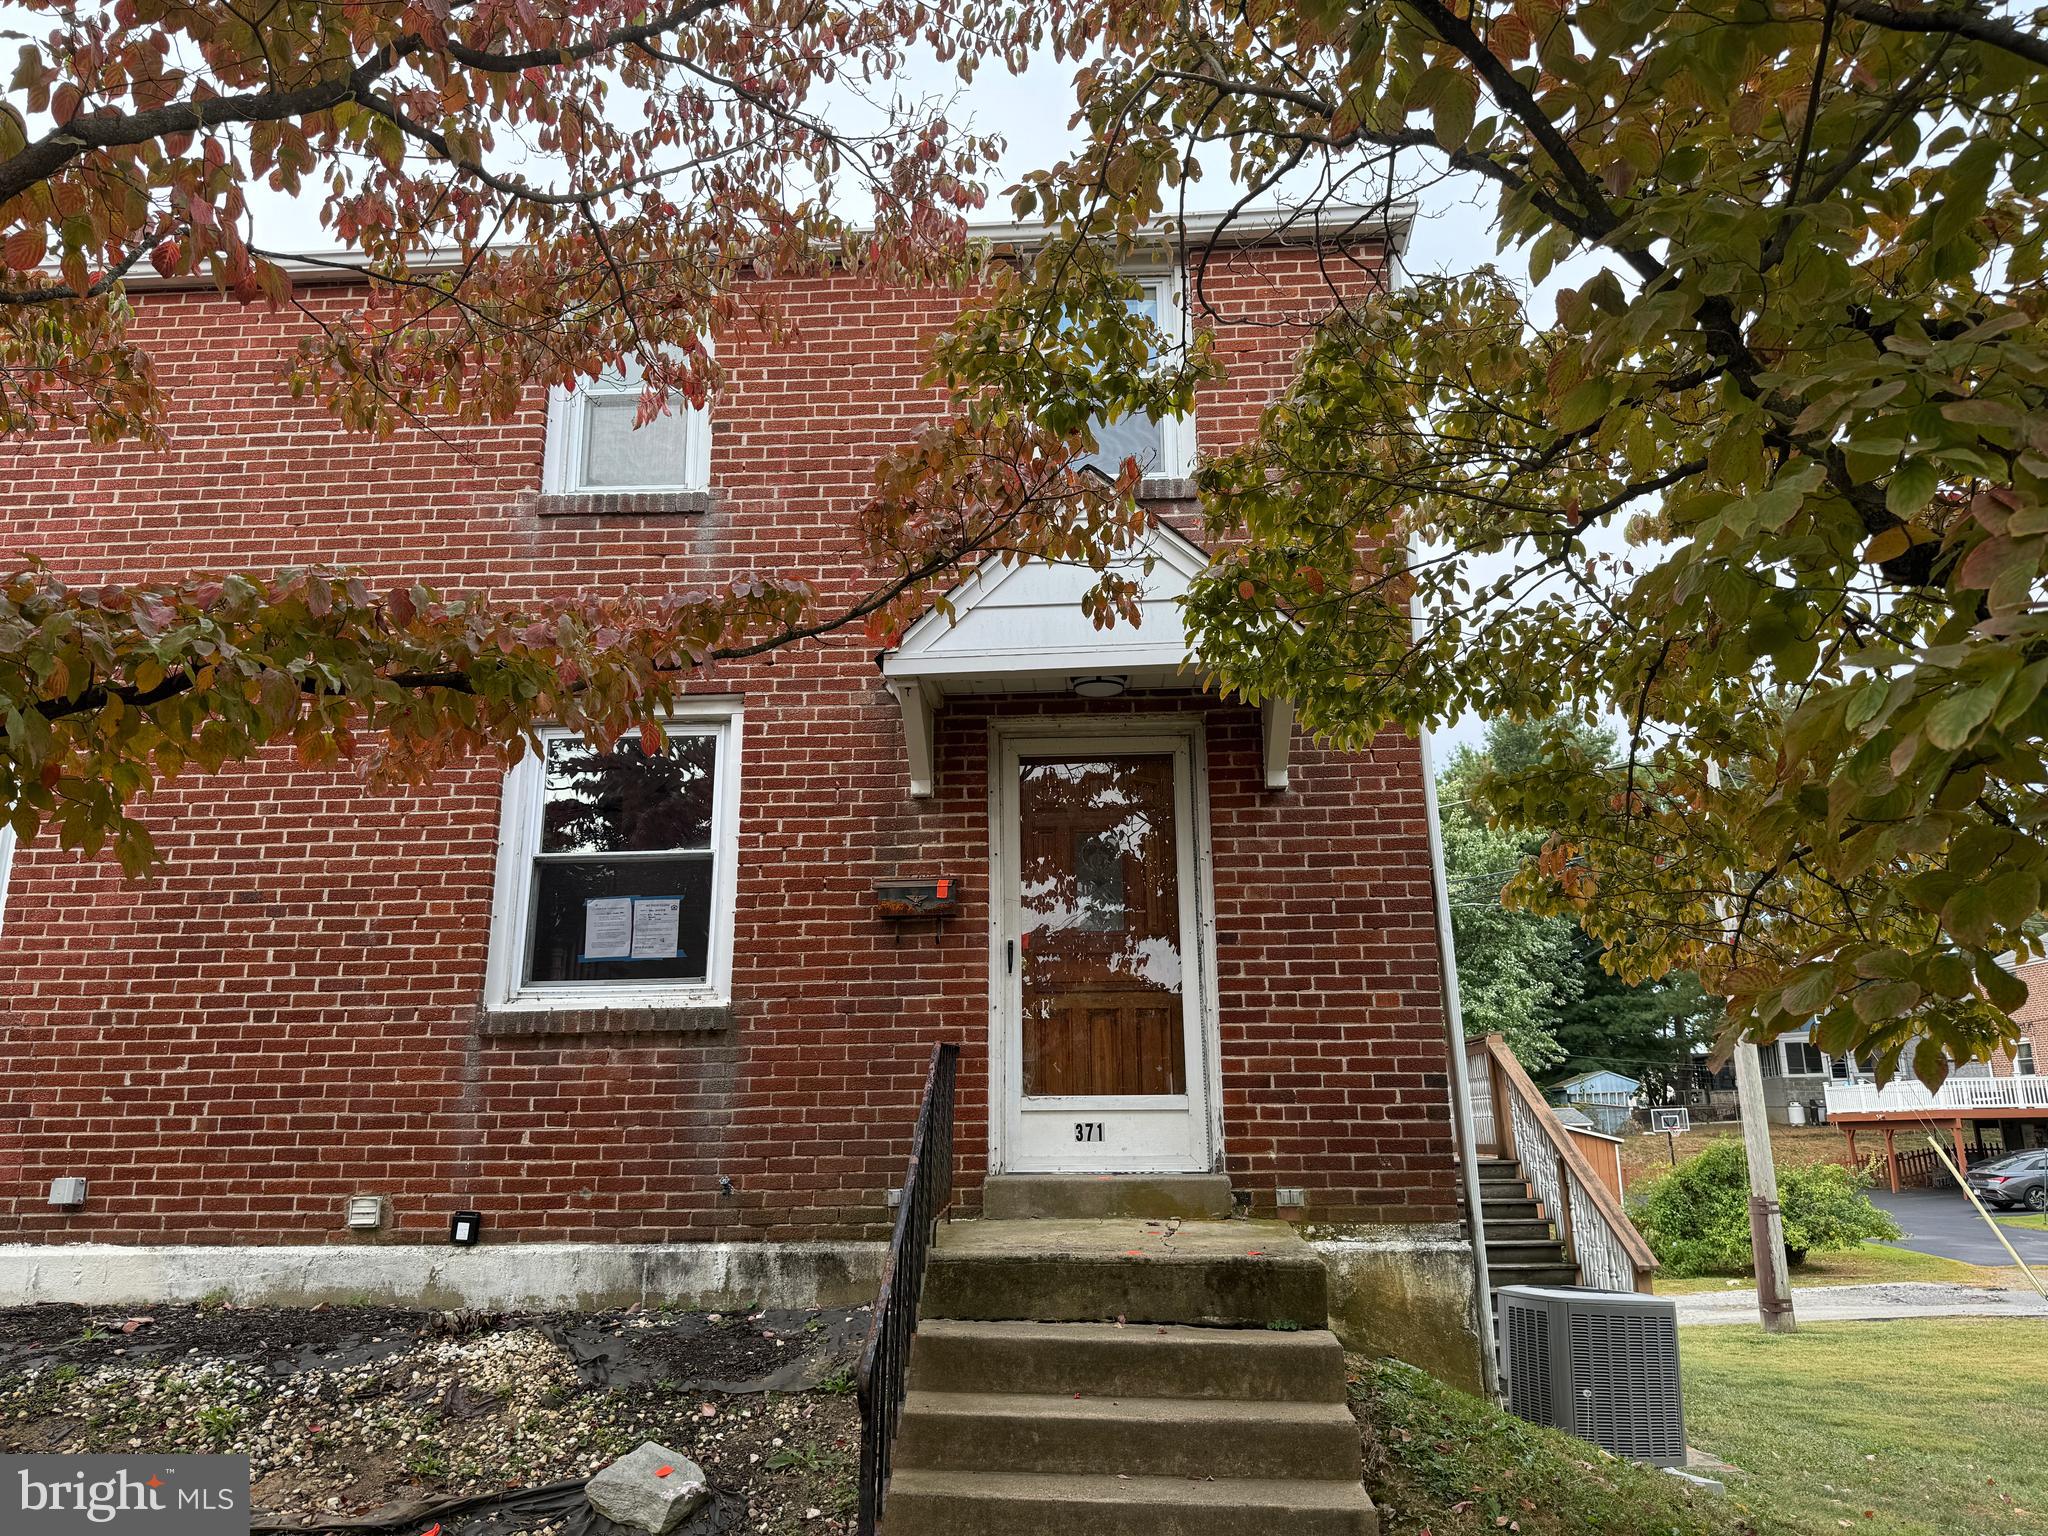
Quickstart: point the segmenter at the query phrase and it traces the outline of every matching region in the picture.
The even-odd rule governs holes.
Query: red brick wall
[[[40,842],[18,853],[0,944],[0,1232],[19,1239],[338,1240],[347,1194],[388,1194],[398,1240],[433,1240],[457,1205],[483,1208],[496,1237],[650,1239],[879,1235],[932,1041],[961,1040],[963,1196],[971,1206],[987,1156],[986,709],[963,705],[941,715],[939,794],[909,799],[899,719],[862,640],[846,637],[706,678],[703,691],[746,696],[732,1027],[703,1033],[483,1039],[478,1034],[497,835],[499,775],[473,764],[407,794],[373,793],[354,772],[304,772],[280,756],[164,788],[147,810],[168,867],[144,884]],[[744,570],[800,570],[831,590],[858,579],[850,526],[875,458],[936,406],[919,384],[921,344],[953,302],[837,280],[786,295],[790,339],[722,338],[731,385],[714,409],[713,511],[700,517],[540,519],[541,407],[499,427],[364,440],[282,394],[274,366],[305,320],[186,293],[139,296],[139,324],[175,397],[163,450],[45,441],[17,455],[1,545],[96,579],[323,561],[511,597],[674,584]],[[1262,789],[1255,715],[1212,701],[1150,701],[1208,712],[1227,1168],[1269,1208],[1275,1185],[1307,1185],[1318,1215],[1387,1220],[1450,1219],[1455,1200],[1419,763],[1413,742],[1392,735],[1355,757],[1297,744],[1291,790]],[[1305,257],[1263,252],[1211,271],[1210,294],[1231,319],[1232,378],[1202,403],[1197,426],[1205,449],[1239,438],[1281,381],[1321,282]],[[965,908],[942,932],[896,935],[870,908],[876,879],[944,873],[963,880]],[[58,1173],[92,1180],[86,1212],[50,1213],[44,1191]],[[347,318],[362,291],[338,285],[304,295],[323,318]]]

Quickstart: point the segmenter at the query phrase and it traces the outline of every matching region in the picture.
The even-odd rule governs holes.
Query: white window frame
[[[2013,1059],[2014,1075],[2019,1076],[2034,1076],[2037,1072],[2036,1056],[2031,1038],[2023,1035],[2016,1043]],[[4,876],[0,876],[0,895],[4,895]]]
[[[544,445],[543,493],[555,495],[635,495],[703,491],[709,487],[711,423],[708,405],[697,408],[678,398],[670,408],[683,417],[685,430],[683,478],[675,483],[620,485],[584,484],[582,468],[587,444],[588,402],[593,397],[639,396],[642,384],[609,374],[599,380],[583,380],[573,388],[555,387],[550,393]]]
[[[1189,321],[1184,270],[1177,265],[1170,268],[1129,271],[1125,274],[1157,299],[1158,325],[1176,354],[1185,348]],[[1195,415],[1191,413],[1161,418],[1157,424],[1160,434],[1160,460],[1144,476],[1145,481],[1186,479],[1194,473],[1197,441]]]
[[[504,781],[485,1001],[494,1010],[521,1011],[611,1010],[730,1003],[742,762],[743,708],[738,699],[685,700],[664,722],[676,731],[709,731],[718,741],[713,788],[712,835],[713,878],[705,980],[530,982],[523,980],[536,896],[534,872],[539,843],[545,764],[543,754],[530,752],[508,771]],[[577,736],[574,730],[551,726],[540,731],[543,741]]]
[[[6,907],[11,870],[16,846],[16,834],[11,824],[0,823],[0,931],[4,931]]]

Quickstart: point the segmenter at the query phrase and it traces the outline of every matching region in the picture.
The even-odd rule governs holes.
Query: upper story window
[[[633,734],[606,751],[565,730],[545,733],[542,754],[524,759],[506,776],[490,1000],[498,1006],[579,1007],[723,999],[729,996],[737,811],[740,712],[735,704],[699,708],[692,700],[692,714],[670,720],[662,749],[650,754]]]
[[[666,412],[643,424],[637,424],[643,388],[643,370],[636,359],[626,359],[619,371],[551,393],[547,425],[543,490],[550,495],[703,490],[708,486],[710,422],[707,409],[693,409],[680,394],[671,398]]]
[[[1142,414],[1092,423],[1098,451],[1079,457],[1077,465],[1093,466],[1114,477],[1127,459],[1135,458],[1145,480],[1185,478],[1193,473],[1195,425],[1191,416],[1153,421]],[[1125,301],[1132,312],[1149,316],[1166,336],[1173,339],[1181,333],[1185,308],[1183,284],[1178,272],[1141,277],[1142,295]]]
[[[2036,1069],[2033,1043],[2030,1038],[2023,1037],[2017,1042],[2014,1059],[2015,1073],[2019,1075],[2035,1075]]]

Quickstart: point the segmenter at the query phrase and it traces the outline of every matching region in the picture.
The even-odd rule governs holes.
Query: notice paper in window
[[[585,928],[582,958],[588,960],[629,958],[635,954],[633,939],[633,900],[627,897],[589,899],[585,901]]]
[[[631,957],[636,960],[673,960],[678,953],[681,898],[635,898],[632,905]]]

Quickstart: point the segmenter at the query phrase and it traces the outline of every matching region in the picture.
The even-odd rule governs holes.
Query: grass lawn
[[[2048,1531],[2048,1425],[2048,1323],[1971,1318],[1811,1325],[1780,1339],[1752,1327],[1688,1328],[1680,1337],[1687,1426],[1690,1442],[1736,1465],[1747,1475],[1729,1483],[1732,1502],[1755,1500],[1760,1532],[1823,1533],[1850,1528],[1877,1536],[1997,1536]]]
[[[1691,1536],[1774,1536],[1778,1531],[1810,1536],[1803,1527],[1758,1525],[1751,1517],[1746,1499],[1725,1499],[1699,1491],[1664,1473],[1615,1460],[1571,1437],[1525,1423],[1399,1362],[1353,1359],[1351,1397],[1364,1442],[1366,1487],[1380,1509],[1382,1536]]]
[[[2007,1286],[2026,1283],[2016,1268],[1980,1267],[1942,1257],[1869,1243],[1855,1250],[1811,1255],[1806,1263],[1789,1270],[1794,1289],[1894,1281],[1937,1282],[1983,1286]],[[1655,1277],[1654,1290],[1661,1295],[1691,1294],[1753,1287],[1753,1277],[1747,1270],[1740,1276]]]
[[[2004,1213],[1993,1211],[1993,1219],[2003,1225],[2026,1230],[2048,1230],[2048,1213],[2018,1212]]]

